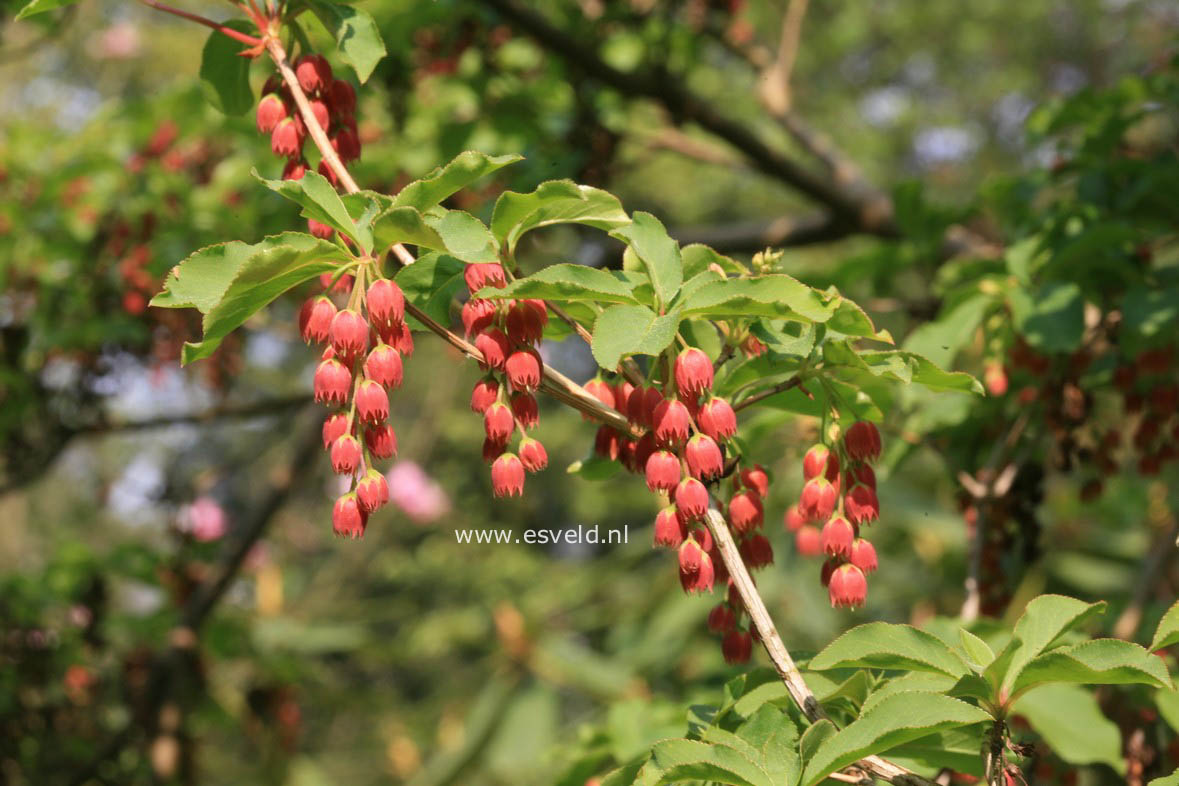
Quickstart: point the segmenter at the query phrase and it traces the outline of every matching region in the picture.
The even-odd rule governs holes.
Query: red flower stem
[[[263,43],[262,39],[238,31],[204,17],[181,10],[153,0],[140,0],[143,4],[155,9],[201,24],[249,46],[259,46]]]

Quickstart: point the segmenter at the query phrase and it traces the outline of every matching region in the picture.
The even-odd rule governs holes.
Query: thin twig
[[[733,406],[733,410],[737,412],[742,410],[767,398],[792,389],[796,387],[800,387],[802,383],[802,377],[796,376],[764,390],[752,395]]]
[[[201,16],[184,11],[153,0],[140,0],[143,4],[155,9],[192,21],[221,33],[233,39],[252,47],[262,45],[262,39],[241,32],[227,26]]]
[[[797,55],[802,24],[808,5],[808,0],[791,0],[784,15],[778,51],[773,65],[763,73],[759,93],[764,104],[776,115],[787,113],[791,106],[790,78]]]

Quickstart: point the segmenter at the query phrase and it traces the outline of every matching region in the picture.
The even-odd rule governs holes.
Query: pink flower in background
[[[413,461],[405,460],[395,463],[386,476],[389,488],[390,502],[418,523],[428,523],[448,513],[451,508],[450,501],[444,490]]]
[[[192,535],[197,541],[206,542],[217,540],[224,536],[227,530],[226,517],[224,510],[215,500],[207,496],[201,496],[188,505],[182,508],[179,515],[180,529]]]

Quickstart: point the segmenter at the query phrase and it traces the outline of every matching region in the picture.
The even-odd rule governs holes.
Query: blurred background
[[[539,431],[552,461],[518,500],[493,500],[480,451],[483,425],[467,404],[478,371],[429,335],[421,335],[391,413],[400,441],[393,504],[375,516],[361,542],[331,536],[330,504],[340,490],[318,443],[322,411],[308,401],[315,354],[300,343],[294,315],[307,289],[261,313],[210,359],[180,370],[178,346],[200,334],[197,314],[147,308],[165,272],[194,249],[229,239],[254,240],[301,224],[292,206],[259,186],[249,170],[277,178],[281,168],[248,116],[227,118],[207,104],[198,74],[205,30],[134,3],[91,0],[25,22],[11,22],[21,3],[5,0],[0,21],[0,756],[1,783],[472,784],[576,784],[684,727],[683,706],[715,698],[734,674],[703,624],[714,599],[682,595],[671,555],[649,548],[655,500],[633,476],[590,481],[564,470],[592,451],[594,426],[544,400]],[[392,191],[467,149],[527,156],[454,202],[486,218],[498,193],[564,177],[612,190],[629,210],[651,210],[678,236],[744,258],[769,246],[786,246],[785,269],[812,285],[837,285],[900,339],[938,312],[936,236],[954,222],[1002,243],[998,220],[979,205],[992,195],[1019,200],[1020,175],[1052,165],[1056,148],[1034,128],[1037,108],[1153,70],[1173,56],[1179,5],[1155,0],[812,3],[792,52],[781,46],[786,0],[585,0],[541,3],[367,0],[390,53],[360,92],[358,115],[365,154],[354,170],[361,186]],[[955,470],[977,468],[975,448],[953,453],[904,417],[930,403],[914,396],[889,415],[876,542],[882,560],[865,610],[831,611],[815,564],[798,558],[780,519],[800,487],[799,457],[816,435],[814,420],[776,409],[743,421],[742,428],[774,479],[766,515],[776,563],[758,581],[785,641],[803,654],[852,624],[872,619],[916,622],[960,612],[969,558]],[[1162,612],[1174,567],[1163,563],[1160,598],[1131,591],[1151,544],[1174,530],[1174,496],[1164,478],[1125,476],[1097,502],[1081,503],[1075,477],[1039,479],[1033,532],[1007,571],[1009,600],[1048,590],[1111,601],[1110,626],[1128,606],[1148,624]],[[457,545],[454,529],[629,526],[625,546]],[[831,215],[775,165],[780,158],[803,160],[870,206],[882,194],[903,226]],[[521,253],[525,267],[561,261],[617,266],[621,250],[597,233],[564,228],[532,235]],[[545,342],[545,360],[580,382],[594,373],[588,349],[569,338]],[[199,626],[199,643],[168,639],[180,621]],[[685,90],[730,124],[709,126]],[[229,7],[189,3],[185,9],[224,19]],[[763,87],[772,74],[788,74],[789,92]],[[980,373],[980,354],[967,348],[963,368]],[[766,141],[768,155],[757,156],[742,133]],[[269,72],[255,63],[256,89]]]

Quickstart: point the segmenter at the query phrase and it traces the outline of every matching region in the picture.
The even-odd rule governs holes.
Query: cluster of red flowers
[[[294,71],[302,90],[307,94],[311,110],[317,123],[329,137],[333,148],[343,163],[360,158],[361,146],[355,119],[356,93],[350,82],[334,78],[330,65],[322,55],[308,53],[295,62]],[[272,75],[266,83],[256,110],[256,125],[260,133],[269,134],[273,154],[287,159],[282,175],[284,179],[300,179],[309,167],[302,150],[308,130],[287,86],[278,75]],[[310,232],[318,237],[329,238],[333,232],[330,228],[313,220],[308,220]],[[325,160],[320,160],[317,171],[335,186],[338,182],[338,177]]]
[[[668,396],[659,386],[637,387],[624,380],[612,385],[595,378],[585,388],[604,404],[625,414],[636,430],[645,429],[638,439],[605,425],[599,428],[595,441],[596,455],[621,462],[630,472],[643,473],[650,491],[660,494],[665,504],[655,518],[654,545],[677,550],[681,587],[688,593],[711,592],[715,583],[729,579],[705,519],[713,501],[708,486],[713,484],[717,497],[727,491],[720,481],[732,468],[726,468],[724,447],[737,431],[736,415],[728,401],[711,393],[715,371],[708,355],[696,348],[686,348],[676,357],[672,377],[667,383]],[[768,477],[760,466],[742,471],[734,477],[724,515],[746,562],[753,570],[773,563],[770,541],[758,531],[764,522],[763,500],[768,492]],[[743,662],[749,659],[753,642],[749,630],[741,628],[741,605],[734,595],[710,614],[710,629],[724,636],[723,650],[729,662]]]
[[[503,287],[506,283],[505,269],[498,263],[473,263],[466,266],[465,281],[472,296],[463,306],[462,319],[467,337],[474,337],[474,344],[482,356],[481,366],[487,373],[474,387],[471,398],[471,410],[484,416],[485,436],[483,458],[490,463],[493,493],[497,497],[522,495],[526,472],[538,472],[548,465],[548,457],[543,443],[526,435],[538,424],[538,405],[534,394],[541,384],[543,364],[537,348],[548,320],[548,312],[544,301],[531,299],[497,301],[472,297],[485,286]],[[508,443],[518,428],[520,436],[517,452],[508,452]]]
[[[341,408],[324,421],[323,441],[335,472],[352,478],[352,489],[337,500],[332,511],[334,533],[356,538],[363,535],[369,514],[388,502],[389,492],[385,476],[374,467],[374,460],[391,458],[397,451],[396,433],[389,423],[389,392],[401,386],[403,375],[402,357],[413,353],[413,339],[405,320],[405,297],[395,282],[384,278],[375,278],[365,291],[363,272],[350,288],[347,305],[340,310],[327,293],[307,300],[299,313],[300,334],[309,343],[328,343],[314,376],[315,400]]]
[[[796,547],[802,556],[828,556],[821,573],[821,581],[827,587],[831,606],[855,608],[864,605],[867,591],[866,575],[877,569],[877,555],[871,543],[861,535],[860,525],[868,525],[879,518],[879,504],[876,494],[876,478],[871,465],[881,454],[880,434],[871,422],[857,422],[850,426],[833,449],[820,443],[809,449],[803,460],[804,485],[798,503],[790,507],[785,516],[786,527],[795,534]]]

